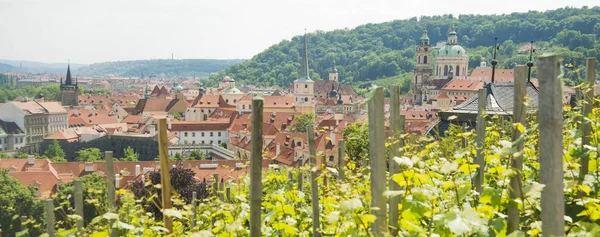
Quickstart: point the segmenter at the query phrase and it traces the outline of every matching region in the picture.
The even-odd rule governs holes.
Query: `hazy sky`
[[[575,7],[600,5],[599,0],[502,0],[498,1],[480,0],[418,0],[414,1],[398,0],[168,0],[159,1],[144,0],[0,0],[0,59],[25,60],[48,62],[67,62],[88,63],[123,60],[169,58],[173,52],[175,58],[216,58],[220,59],[249,58],[283,39],[288,39],[304,32],[305,27],[311,32],[317,30],[329,30],[426,15],[455,14],[481,14],[523,12],[530,10],[543,10],[569,6]]]

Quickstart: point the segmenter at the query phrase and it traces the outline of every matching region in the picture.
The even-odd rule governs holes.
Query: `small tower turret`
[[[334,81],[338,82],[338,70],[336,68],[335,63],[335,59],[333,62],[332,68],[329,74],[329,79],[330,81]]]

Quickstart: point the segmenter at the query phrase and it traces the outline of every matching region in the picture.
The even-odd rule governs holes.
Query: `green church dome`
[[[442,47],[441,47],[438,52],[438,56],[467,56],[466,51],[462,46],[458,45],[446,45]]]
[[[238,88],[232,87],[234,88],[228,88],[223,91],[224,94],[242,94],[242,93]]]

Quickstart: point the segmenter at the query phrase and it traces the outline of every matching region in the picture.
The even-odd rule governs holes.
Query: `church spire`
[[[304,42],[303,56],[302,60],[302,64],[300,74],[300,78],[297,80],[300,81],[312,81],[310,78],[309,74],[308,61],[307,39],[307,37],[306,30],[303,38]]]
[[[65,85],[73,85],[72,77],[71,74],[70,69],[70,65],[69,63],[66,77]]]
[[[147,82],[146,86],[144,98],[146,99],[150,99],[150,97],[148,84]]]

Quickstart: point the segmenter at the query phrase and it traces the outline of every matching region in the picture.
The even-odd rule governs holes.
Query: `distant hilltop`
[[[113,75],[127,77],[156,77],[160,78],[165,77],[207,77],[212,73],[216,73],[226,69],[230,66],[245,61],[242,59],[229,59],[225,60],[215,59],[158,59],[154,60],[141,60],[123,61],[105,62],[90,64],[81,64],[71,63],[70,65],[74,75],[81,76],[96,76]],[[0,73],[7,72],[47,73],[50,74],[65,74],[68,63],[47,63],[30,61],[4,60],[0,59]]]
[[[155,60],[143,60],[125,61],[105,62],[92,64],[86,67],[81,67],[73,72],[77,75],[96,76],[113,74],[127,77],[194,77],[207,76],[213,73],[219,72],[234,64],[240,63],[245,60],[239,59],[224,60],[214,59],[159,59]]]
[[[49,63],[30,61],[6,60],[0,59],[0,73],[7,72],[19,72],[38,73],[59,74],[65,74],[68,63]],[[70,65],[72,69],[76,69],[87,66],[86,64],[71,63]]]

